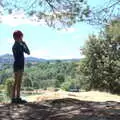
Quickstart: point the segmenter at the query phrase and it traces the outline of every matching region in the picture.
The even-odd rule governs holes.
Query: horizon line
[[[49,58],[41,58],[43,57],[39,58],[41,57],[29,56],[25,56],[25,58],[30,58],[30,57],[34,58],[39,59],[52,60],[62,60],[75,59],[82,59],[84,57],[82,57],[76,58],[78,57],[70,58],[51,58],[53,57]],[[0,54],[0,56],[8,55],[12,55],[12,56],[14,55],[10,53],[6,53],[4,54]]]

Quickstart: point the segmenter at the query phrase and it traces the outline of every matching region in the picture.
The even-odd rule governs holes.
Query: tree
[[[89,18],[88,17],[87,22],[89,22],[91,24],[103,25],[107,26],[105,25],[109,24],[110,21],[120,17],[120,11],[119,13],[120,9],[120,0],[105,0],[107,1],[103,2],[103,5],[99,6],[95,6],[95,7],[90,9],[91,13],[90,11]]]
[[[90,36],[88,41],[87,42],[85,47],[84,48],[84,54],[86,57],[86,61],[84,61],[86,65],[85,66],[87,67],[83,68],[83,72],[86,73],[84,74],[90,76],[89,79],[90,88],[95,89],[93,88],[99,87],[96,85],[100,85],[97,83],[99,82],[98,77],[98,73],[99,61],[97,60],[101,60],[102,51],[101,47],[103,47],[99,44],[101,44],[101,42],[98,38],[97,40],[97,37],[93,35],[94,36]]]
[[[90,89],[94,89],[108,91],[114,93],[120,93],[120,89],[119,91],[120,85],[120,81],[119,83],[120,77],[119,73],[120,71],[120,61],[119,63],[120,57],[120,50],[118,49],[119,45],[118,46],[119,42],[118,37],[116,37],[116,32],[119,33],[119,28],[116,27],[119,27],[120,21],[111,21],[111,25],[105,27],[104,32],[103,34],[98,36],[99,37],[94,36],[90,36],[88,41],[87,41],[86,45],[83,50],[83,52],[86,57],[84,63],[83,61],[85,67],[82,66],[81,71],[90,78],[88,79]],[[115,34],[114,32],[111,33],[111,31],[114,31],[115,30],[116,30]],[[83,71],[82,69],[83,67]]]
[[[68,27],[75,23],[79,21],[83,21],[87,16],[88,18],[89,12],[89,6],[88,6],[86,1],[82,0],[30,0],[10,0],[1,0],[0,3],[0,7],[2,8],[3,12],[1,10],[1,14],[4,14],[6,12],[9,14],[11,14],[17,11],[21,11],[20,10],[24,11],[25,15],[29,16],[38,17],[37,22],[44,19],[44,20],[47,24],[49,26],[60,28],[61,26],[63,27],[67,26]]]
[[[111,42],[116,42],[120,43],[120,19],[119,18],[115,18],[117,19],[110,21],[108,25],[105,26],[105,34],[107,38],[108,36],[111,40]]]

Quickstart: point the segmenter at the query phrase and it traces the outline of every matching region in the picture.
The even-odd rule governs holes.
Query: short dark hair
[[[19,30],[15,30],[17,31],[14,31],[13,36],[14,39],[16,40],[20,38],[22,35],[23,37],[23,33]]]

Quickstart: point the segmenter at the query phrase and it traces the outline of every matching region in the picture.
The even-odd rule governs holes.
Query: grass
[[[36,101],[41,101],[51,99],[67,98],[74,98],[80,100],[89,101],[102,102],[109,101],[113,101],[120,102],[120,96],[118,95],[114,95],[109,93],[96,91],[80,92],[68,92],[60,90],[56,92],[52,91],[45,90],[43,93],[43,90],[41,94],[27,96],[24,98],[31,102]]]
[[[104,92],[94,91],[83,92],[85,91],[81,92],[67,92],[62,90],[56,91],[50,90],[50,89],[48,90],[40,90],[40,92],[35,94],[34,93],[32,94],[22,94],[22,98],[25,99],[30,102],[34,102],[46,100],[53,99],[69,98],[72,98],[85,101],[101,102],[112,101],[120,102],[120,96],[118,95],[108,93]],[[8,101],[8,100],[2,92],[0,95],[0,102],[4,101]]]

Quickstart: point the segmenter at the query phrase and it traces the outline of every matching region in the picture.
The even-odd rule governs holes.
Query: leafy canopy
[[[39,22],[42,18],[47,24],[48,25],[54,27],[60,28],[61,27],[69,27],[73,24],[79,21],[83,21],[87,16],[88,18],[89,12],[89,6],[88,6],[86,1],[82,0],[30,0],[32,1],[28,0],[1,0],[0,3],[0,8],[4,11],[0,14],[10,13],[9,14],[15,13],[13,12],[22,10],[25,14],[25,15],[30,16],[36,16],[38,19]]]

